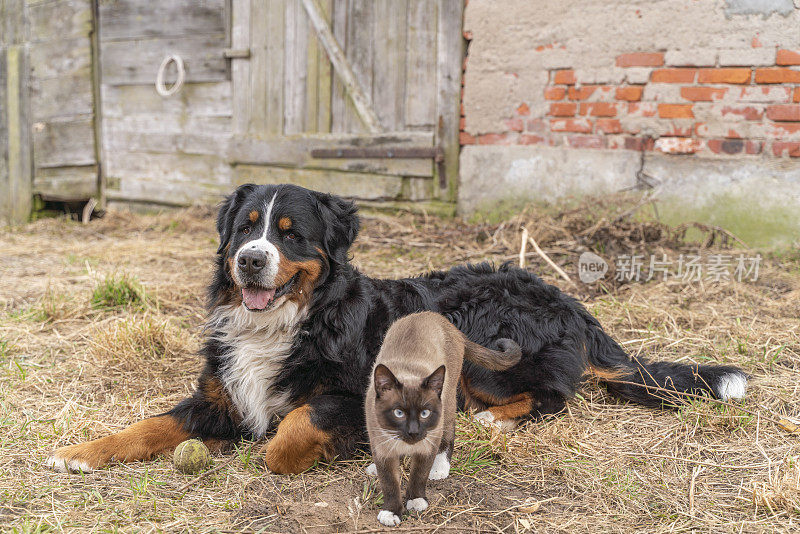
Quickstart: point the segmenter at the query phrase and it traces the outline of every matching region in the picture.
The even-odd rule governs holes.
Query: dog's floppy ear
[[[233,225],[235,217],[248,194],[255,190],[257,186],[254,184],[244,184],[226,198],[220,205],[217,220],[217,228],[220,239],[220,244],[216,254],[222,254],[229,242],[233,232]]]
[[[315,193],[318,205],[325,222],[325,231],[323,244],[327,255],[335,263],[343,264],[347,262],[347,252],[357,237],[360,227],[360,222],[357,212],[357,206],[352,202],[337,196],[323,193]]]

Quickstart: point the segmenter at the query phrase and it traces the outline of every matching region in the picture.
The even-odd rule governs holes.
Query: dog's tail
[[[505,370],[515,365],[520,361],[522,354],[520,346],[511,339],[501,338],[496,341],[496,344],[500,350],[492,350],[464,338],[465,347],[464,354],[464,358],[486,369],[498,371]]]
[[[589,368],[607,387],[610,393],[620,398],[648,406],[678,405],[692,395],[711,396],[721,400],[740,399],[745,396],[747,384],[747,375],[736,367],[716,365],[694,365],[670,362],[650,362],[638,357],[632,357],[615,341],[603,331],[595,319],[589,325],[586,350]]]

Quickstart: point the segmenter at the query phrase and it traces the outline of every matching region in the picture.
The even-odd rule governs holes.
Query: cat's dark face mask
[[[436,428],[441,416],[441,394],[444,381],[445,367],[441,366],[417,386],[404,386],[385,365],[380,364],[376,367],[374,379],[376,395],[375,410],[380,426],[386,430],[396,432],[401,440],[409,444],[414,444],[424,440],[430,430]]]

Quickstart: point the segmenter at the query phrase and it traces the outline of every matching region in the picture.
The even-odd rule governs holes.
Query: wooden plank
[[[464,42],[462,36],[463,4],[462,0],[439,0],[439,6],[437,58],[436,143],[443,149],[444,161],[437,171],[443,168],[443,176],[438,176],[437,197],[443,200],[455,201],[459,176],[459,159],[460,149],[459,134],[462,64],[465,52]]]
[[[269,134],[278,134],[283,132],[285,107],[284,85],[285,67],[285,55],[284,50],[286,42],[285,13],[288,0],[269,0],[266,24],[267,39],[265,73],[260,75],[266,78],[264,91],[266,95],[266,106],[263,132]]]
[[[230,161],[235,164],[254,164],[289,167],[290,166],[319,169],[335,169],[343,171],[431,178],[433,174],[430,159],[359,159],[315,158],[311,157],[311,151],[315,149],[348,148],[352,147],[369,148],[409,146],[432,146],[432,135],[420,132],[401,132],[374,136],[310,134],[291,137],[276,137],[272,139],[257,140],[246,138],[237,138],[231,141],[229,155]]]
[[[248,0],[250,7],[249,33],[251,40],[250,44],[251,52],[248,87],[249,113],[247,117],[247,132],[258,135],[265,133],[266,129],[265,123],[267,111],[268,41],[273,38],[268,28],[271,0]]]
[[[284,122],[283,133],[288,134],[297,134],[306,131],[306,117],[308,70],[308,41],[309,35],[308,18],[305,14],[299,0],[288,0],[286,4],[285,19],[285,41],[284,76],[285,80],[284,95],[285,100],[284,111]]]
[[[88,166],[81,166],[46,168],[37,169],[33,184],[33,193],[41,195],[44,200],[70,201],[75,200],[85,200],[97,195],[97,185],[98,166],[93,164]]]
[[[346,133],[347,116],[350,107],[355,112],[352,102],[347,95],[347,91],[344,84],[338,76],[332,76],[332,83],[331,108],[331,127],[330,131],[334,133]],[[334,37],[342,50],[346,50],[348,45],[347,40],[347,29],[350,0],[333,0],[331,19],[331,26]]]
[[[33,135],[34,151],[34,162],[37,170],[44,167],[77,166],[95,164],[94,129],[93,118],[91,116],[62,122],[37,122]]]
[[[60,41],[73,38],[86,37],[91,33],[93,27],[92,4],[91,0],[79,0],[65,1],[58,1],[39,4],[29,5],[27,9],[29,38],[30,42],[49,41]]]
[[[136,0],[99,1],[100,29],[100,41],[141,39],[171,37],[194,36],[205,34],[217,34],[225,32],[225,0],[175,0],[148,2]]]
[[[280,183],[291,183],[319,191],[333,193],[347,197],[358,199],[379,200],[391,200],[400,198],[402,186],[402,180],[395,176],[377,175],[341,172],[329,170],[316,170],[237,165],[234,172],[234,185],[238,186],[245,183],[269,184]]]
[[[232,83],[228,81],[190,84],[184,87],[177,98],[164,98],[159,96],[151,86],[136,85],[130,86],[118,86],[102,85],[103,117],[125,117],[135,115],[148,115],[178,117],[231,117],[236,102],[231,100]]]
[[[430,81],[436,79],[437,13],[437,2],[429,0],[409,0],[408,9],[408,22],[406,76],[405,109],[405,123],[407,127],[433,127],[436,111],[436,86]]]
[[[27,40],[25,32],[27,26],[26,21],[26,16],[25,0],[5,0],[0,5],[0,43],[8,46],[22,43]]]
[[[169,153],[157,153],[128,151],[108,153],[107,170],[109,177],[114,177],[114,181],[126,179],[160,181],[166,184],[203,184],[216,187],[229,187],[230,182],[231,168],[224,159],[216,155],[192,155]]]
[[[0,176],[3,180],[0,184],[0,207],[0,216],[12,224],[24,223],[29,219],[32,203],[32,175],[30,117],[30,109],[27,78],[28,64],[25,45],[13,45],[6,48],[3,72],[4,76],[0,77],[0,83],[5,82],[5,117],[7,138],[1,138],[5,146],[5,172]],[[17,8],[22,9],[21,3],[17,2]]]
[[[362,90],[372,109],[371,102],[373,83],[373,63],[374,53],[372,40],[375,23],[374,0],[351,0],[348,27],[348,41],[349,45],[346,51],[347,60],[354,73],[359,86]],[[348,113],[347,118],[348,125],[346,131],[353,132],[365,131],[374,133],[370,126],[362,120],[356,105],[356,114]],[[380,121],[375,112],[378,125]]]
[[[94,110],[94,102],[92,87],[91,71],[87,68],[85,72],[74,75],[45,79],[31,79],[31,98],[33,117],[35,121],[48,121],[55,118],[73,117],[92,114]]]
[[[222,51],[226,48],[224,32],[219,34],[177,38],[161,38],[131,41],[121,41],[101,42],[101,76],[104,84],[121,85],[138,84],[153,85],[160,64],[166,55],[173,54],[180,55],[184,61],[186,72],[185,83],[221,81],[228,80],[228,68]],[[168,75],[166,81],[170,84],[174,79],[174,75]]]
[[[316,127],[313,131],[322,132],[331,132],[332,82],[332,66],[321,44],[316,36],[315,32],[310,32],[310,40],[314,42],[308,46],[314,51],[317,63],[316,74],[317,88],[315,92],[309,91],[316,100],[316,106],[310,103],[309,108],[310,112],[317,108]],[[327,21],[331,21],[333,10],[333,0],[321,0],[320,6]],[[314,122],[309,115],[310,124]]]
[[[245,59],[231,59],[231,86],[232,102],[233,132],[238,135],[247,132],[251,114],[250,70],[251,66],[251,58]],[[232,0],[232,14],[231,47],[238,49],[251,49],[250,36],[251,4],[250,0]]]
[[[121,152],[139,152],[219,156],[227,154],[230,137],[211,133],[203,133],[203,129],[192,132],[182,132],[178,133],[159,131],[144,132],[139,130],[118,129],[113,122],[105,129],[103,148],[108,151]]]
[[[361,120],[370,132],[375,133],[382,131],[377,115],[372,108],[368,93],[360,83],[337,42],[316,0],[302,0],[305,9],[309,16],[310,21],[332,64],[336,75],[340,77],[356,109]],[[355,3],[360,1],[364,17],[370,17],[371,11],[371,0],[351,0]],[[363,41],[363,54],[371,56],[370,32],[368,38]],[[364,73],[364,78],[369,77],[368,86],[371,90],[371,60],[368,72]],[[358,37],[358,43],[354,42],[354,46],[361,44],[362,38]],[[357,19],[365,25],[370,24],[365,20]],[[358,27],[354,23],[351,27]]]
[[[403,129],[404,125],[406,38],[407,5],[406,1],[388,0],[376,0],[375,5],[375,19],[373,41],[374,52],[373,69],[374,80],[372,94],[372,101],[382,124],[388,131],[398,131]]]
[[[36,79],[55,78],[61,76],[66,76],[80,74],[90,76],[91,70],[91,44],[87,36],[77,38],[57,40],[30,44],[29,49],[31,76]]]

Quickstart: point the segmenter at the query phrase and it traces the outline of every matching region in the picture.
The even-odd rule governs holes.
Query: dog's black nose
[[[254,275],[260,272],[265,267],[267,260],[267,253],[261,250],[251,250],[253,249],[240,252],[237,262],[239,267],[245,274]]]

